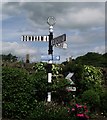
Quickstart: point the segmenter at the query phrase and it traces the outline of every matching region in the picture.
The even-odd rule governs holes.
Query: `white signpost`
[[[48,65],[50,66],[48,72],[48,83],[52,83],[52,69],[51,71],[52,66],[52,62],[53,60],[57,61],[60,60],[60,56],[53,56],[53,46],[60,48],[67,48],[67,44],[65,43],[66,39],[66,34],[64,34],[53,39],[53,26],[54,26],[56,22],[55,18],[51,16],[52,17],[48,17],[47,22],[49,25],[49,35],[43,36],[38,36],[26,35],[22,35],[21,40],[22,41],[38,41],[49,42],[49,46],[48,55],[49,55],[53,58],[49,58],[49,56],[44,58],[46,59],[44,60],[48,60]],[[48,91],[47,101],[50,102],[51,102],[51,91]]]

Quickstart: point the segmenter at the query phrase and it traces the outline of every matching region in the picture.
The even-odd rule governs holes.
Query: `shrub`
[[[25,71],[21,69],[16,68],[12,68],[4,67],[2,71],[2,81],[3,85],[2,90],[2,99],[3,103],[2,107],[3,111],[3,118],[18,119],[25,119],[27,115],[28,116],[30,111],[34,111],[33,110],[35,107],[37,100],[39,99],[43,100],[45,95],[44,89],[45,87],[45,83],[47,83],[46,79],[46,75],[45,75],[42,73],[38,73],[36,78],[35,75],[30,75]],[[40,95],[41,93],[41,97],[40,99]]]
[[[55,107],[51,105],[49,109],[46,106],[46,104],[44,108],[44,104],[40,101],[42,101],[46,100],[47,95],[47,91],[49,88],[49,86],[47,84],[47,74],[43,71],[39,71],[34,74],[30,75],[25,71],[23,69],[15,68],[3,67],[2,76],[2,81],[3,85],[2,90],[3,90],[2,94],[3,98],[2,97],[3,103],[2,107],[3,109],[3,118],[14,119],[25,119],[29,116],[31,117],[32,115],[32,119],[37,117],[38,119],[42,116],[41,118],[45,118],[46,114],[49,114],[48,118],[54,119],[57,114],[57,118],[63,117],[63,115],[65,108],[60,107],[55,105]],[[52,90],[55,90],[55,88],[57,92],[63,89],[66,84],[66,83],[64,80],[62,84],[61,80],[60,82],[55,82],[51,87]],[[45,115],[44,112],[46,109],[47,108],[47,111]],[[54,99],[58,99],[59,95],[57,98]],[[64,116],[66,114],[65,112]],[[57,111],[58,109],[58,113]],[[40,116],[38,116],[39,114]]]
[[[104,114],[105,115],[107,116],[107,91],[104,91],[101,95],[101,110]]]
[[[83,102],[88,104],[90,107],[91,112],[95,112],[98,107],[99,109],[100,105],[100,97],[99,93],[98,93],[92,89],[85,91],[82,95],[82,100]]]
[[[26,119],[30,120],[34,120],[32,119],[39,120],[75,120],[73,119],[72,118],[72,117],[68,115],[67,108],[62,106],[60,106],[57,104],[53,102],[49,103],[44,102],[40,102],[40,104],[39,102],[37,106],[36,106],[34,111],[32,112],[31,113],[29,117]]]

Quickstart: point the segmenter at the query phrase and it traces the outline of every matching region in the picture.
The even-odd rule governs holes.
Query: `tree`
[[[84,65],[90,65],[98,67],[98,66],[103,67],[107,64],[106,60],[105,62],[106,54],[102,55],[98,53],[90,52],[89,52],[83,56],[78,57],[75,59],[75,63],[79,64],[77,63]],[[106,63],[106,64],[105,65],[105,63]]]
[[[103,80],[101,79],[103,79],[101,70],[99,69],[101,68],[98,68],[91,66],[84,65],[83,73],[82,74],[82,78],[80,82],[80,86],[83,86],[81,87],[82,91],[84,91],[90,89],[95,89],[96,91],[100,91],[102,88],[101,84]]]
[[[12,62],[18,61],[17,60],[18,57],[14,56],[10,53],[7,55],[0,55],[2,56],[2,60]]]

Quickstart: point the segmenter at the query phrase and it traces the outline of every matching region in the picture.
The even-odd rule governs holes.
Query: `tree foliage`
[[[82,80],[80,81],[80,85],[81,84],[83,89],[86,90],[91,89],[95,89],[96,90],[101,89],[102,85],[101,87],[101,84],[103,80],[102,81],[103,76],[102,78],[102,73],[100,69],[95,67],[91,66],[84,65],[83,71],[82,74]]]
[[[92,65],[98,67],[107,67],[107,60],[106,62],[107,58],[107,54],[106,56],[107,53],[103,54],[103,55],[98,53],[90,52],[89,52],[83,56],[78,57],[75,59],[75,63],[77,63],[85,65]]]
[[[17,57],[13,55],[10,53],[7,55],[1,55],[3,61],[13,62],[17,61]]]

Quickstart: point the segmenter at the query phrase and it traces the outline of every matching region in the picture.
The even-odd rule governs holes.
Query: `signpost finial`
[[[55,25],[56,21],[55,17],[51,16],[49,18],[48,16],[47,23],[51,26]]]

